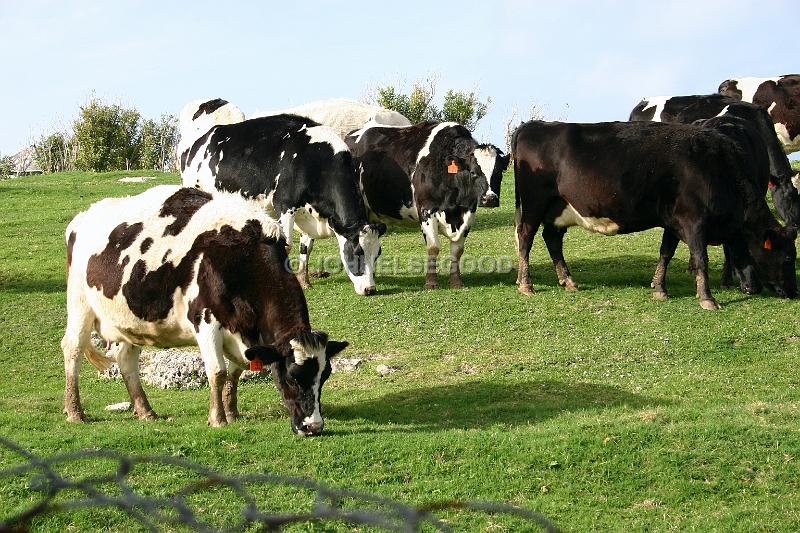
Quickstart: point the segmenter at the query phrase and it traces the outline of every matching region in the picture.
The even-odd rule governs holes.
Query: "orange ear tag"
[[[455,161],[456,160],[451,160],[450,164],[447,168],[449,174],[454,174],[458,173],[459,169]]]
[[[263,362],[259,359],[254,359],[250,361],[250,363],[249,370],[252,371],[257,372],[263,370]]]
[[[766,250],[771,250],[772,248],[771,240],[768,238],[764,241],[763,246],[763,248]]]
[[[768,183],[768,189],[772,190],[772,189],[776,188],[775,187],[774,183],[770,180]]]

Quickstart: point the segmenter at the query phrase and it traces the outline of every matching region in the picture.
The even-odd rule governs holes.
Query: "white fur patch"
[[[641,112],[643,112],[653,107],[655,107],[654,115],[651,121],[656,122],[661,122],[661,113],[663,112],[666,101],[673,97],[671,96],[652,96],[644,99],[646,105]]]
[[[325,143],[330,145],[333,149],[334,153],[345,152],[349,152],[349,149],[342,139],[330,128],[326,126],[316,126],[307,129],[306,133],[310,139],[310,143]]]
[[[721,117],[727,113],[729,109],[729,106],[726,105],[716,116],[717,117]]]
[[[742,92],[742,99],[743,101],[752,103],[755,94],[762,83],[769,81],[777,82],[781,78],[777,77],[770,78],[748,77],[738,78],[732,80],[737,82],[736,88]]]
[[[582,216],[571,204],[567,204],[563,212],[554,220],[553,224],[558,227],[563,228],[578,225],[590,231],[600,233],[606,235],[615,235],[620,230],[619,225],[608,218],[602,217],[599,218]]]
[[[477,148],[474,152],[477,162],[485,176],[489,187],[489,191],[497,195],[497,191],[492,191],[490,181],[496,164],[497,152],[493,147],[486,147],[482,148]]]

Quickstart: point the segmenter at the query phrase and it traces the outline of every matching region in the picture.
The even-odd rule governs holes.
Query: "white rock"
[[[125,401],[126,402],[121,402],[105,406],[105,410],[110,411],[126,411],[131,409],[131,402]]]

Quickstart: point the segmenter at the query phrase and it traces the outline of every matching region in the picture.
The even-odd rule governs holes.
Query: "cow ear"
[[[511,157],[510,153],[506,154],[501,157],[501,167],[504,171],[508,168],[510,161],[510,157]]]
[[[244,354],[247,359],[251,361],[257,359],[267,364],[272,364],[285,358],[274,346],[254,346],[247,349]]]
[[[350,344],[346,341],[328,341],[326,348],[326,357],[329,359],[335,356],[347,347]]]

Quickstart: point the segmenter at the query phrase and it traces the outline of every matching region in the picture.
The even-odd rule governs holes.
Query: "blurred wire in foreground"
[[[442,532],[454,531],[451,525],[433,515],[434,511],[465,510],[516,518],[527,523],[526,529],[557,532],[556,525],[537,513],[502,503],[471,501],[447,501],[414,507],[383,497],[340,488],[330,488],[308,479],[266,474],[252,474],[228,476],[181,458],[154,455],[132,456],[109,449],[90,449],[55,455],[45,458],[29,452],[0,435],[0,445],[19,454],[27,462],[0,471],[0,480],[28,476],[30,491],[41,494],[41,499],[29,508],[0,522],[0,532],[24,532],[29,530],[31,520],[44,515],[86,508],[110,507],[118,509],[149,530],[156,532],[172,526],[181,526],[204,532],[241,531],[254,526],[270,531],[280,531],[283,526],[299,523],[338,521],[353,525],[371,526],[397,532],[417,532],[425,525]],[[175,467],[200,478],[167,496],[154,496],[137,493],[129,484],[126,478],[136,465],[149,464]],[[196,508],[187,502],[187,498],[218,487],[227,488],[243,502],[237,523],[223,528],[200,519]],[[246,487],[259,485],[307,490],[317,494],[311,509],[292,513],[270,513],[259,510],[259,502]],[[117,465],[114,471],[104,475],[75,478],[60,475],[55,468],[92,459],[110,461]],[[65,491],[81,495],[70,499],[63,496]]]

